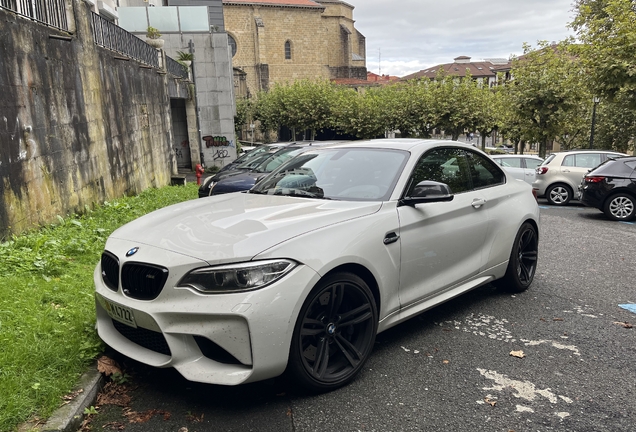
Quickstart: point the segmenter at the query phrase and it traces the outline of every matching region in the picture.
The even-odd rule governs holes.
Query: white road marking
[[[521,405],[516,405],[516,411],[519,412],[528,412],[533,413],[535,412],[532,408],[523,406]]]
[[[550,388],[542,389],[537,389],[536,385],[528,381],[513,380],[504,375],[497,372],[479,368],[477,368],[481,375],[488,379],[492,380],[496,383],[491,387],[483,387],[483,390],[490,390],[501,391],[508,387],[509,387],[515,390],[514,396],[520,398],[530,401],[534,401],[537,396],[541,396],[549,400],[550,403],[555,404],[559,401],[560,396],[553,393]],[[567,403],[571,403],[571,398],[560,398]]]
[[[521,339],[522,343],[523,341],[526,346],[535,346],[543,344],[549,344],[553,347],[559,349],[572,351],[574,355],[580,356],[580,353],[577,347],[573,345],[565,345],[555,341],[549,340],[539,340],[537,341]]]

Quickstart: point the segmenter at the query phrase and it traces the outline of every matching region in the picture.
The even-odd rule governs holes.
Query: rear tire
[[[557,206],[563,206],[568,204],[573,197],[573,193],[570,187],[564,184],[556,184],[549,187],[546,191],[545,196],[549,204]]]
[[[342,272],[330,275],[323,279],[310,293],[302,307],[294,329],[287,372],[293,383],[305,390],[313,392],[324,392],[336,389],[350,382],[359,372],[371,353],[375,340],[378,324],[378,313],[374,297],[364,280],[354,274]]]
[[[507,269],[503,278],[494,282],[500,288],[510,292],[518,293],[527,290],[533,280],[536,270],[538,254],[538,236],[536,228],[530,223],[526,222],[521,227],[518,232],[513,245]]]
[[[606,200],[604,207],[604,212],[609,219],[616,221],[630,221],[636,218],[636,199],[631,195],[624,193],[617,193]]]

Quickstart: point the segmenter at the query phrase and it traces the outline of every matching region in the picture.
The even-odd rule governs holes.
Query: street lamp
[[[599,102],[600,102],[600,98],[594,95],[593,100],[593,109],[592,116],[591,131],[589,144],[589,148],[592,149],[593,147],[594,136],[595,128],[596,108]]]

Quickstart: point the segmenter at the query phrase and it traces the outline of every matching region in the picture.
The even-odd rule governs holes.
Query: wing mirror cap
[[[449,186],[444,183],[428,180],[419,182],[412,191],[410,195],[405,197],[400,200],[401,205],[415,206],[416,204],[436,202],[445,202],[452,201],[454,197]]]

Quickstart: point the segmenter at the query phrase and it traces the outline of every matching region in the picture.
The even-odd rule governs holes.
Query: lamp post
[[[600,98],[596,96],[594,97],[593,98],[593,109],[592,116],[591,131],[589,144],[589,148],[592,149],[593,147],[594,136],[595,128],[596,108],[599,102],[600,102]]]

